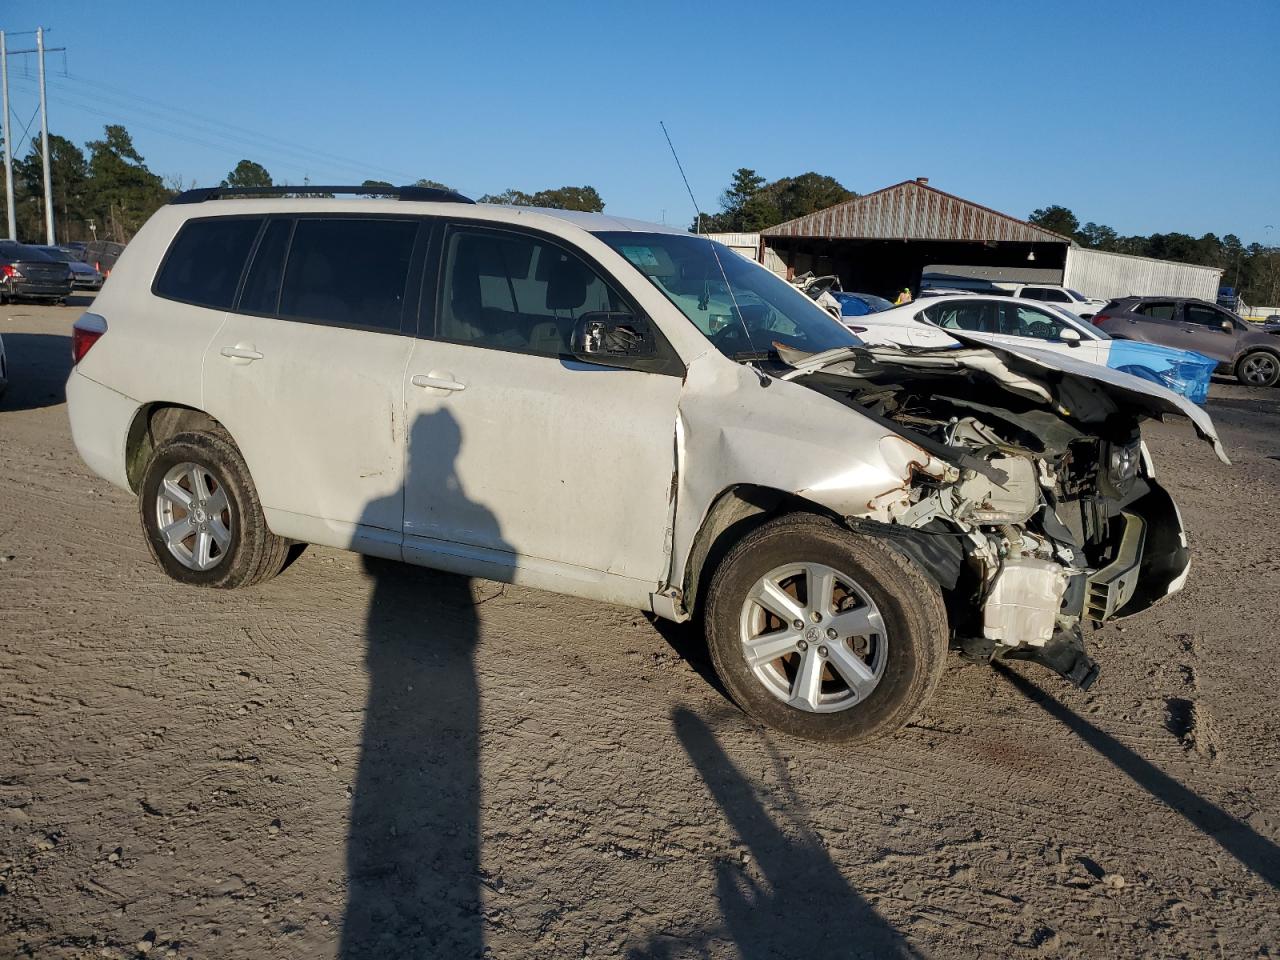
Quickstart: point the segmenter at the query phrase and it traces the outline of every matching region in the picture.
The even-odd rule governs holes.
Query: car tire
[[[289,541],[269,531],[247,464],[229,437],[208,432],[179,433],[161,444],[144,471],[139,496],[140,516],[147,544],[158,565],[173,579],[189,585],[228,589],[250,586],[279,574],[288,557]]]
[[[826,743],[866,740],[891,734],[909,722],[929,699],[945,668],[949,629],[942,597],[937,585],[909,559],[875,537],[854,533],[832,520],[809,514],[789,514],[766,523],[744,537],[719,564],[709,588],[704,624],[712,661],[731,698],[749,715],[788,735]],[[777,605],[775,587],[789,595],[795,615],[789,625],[764,605]],[[835,590],[811,590],[810,583],[833,579]]]
[[[1258,387],[1273,387],[1280,379],[1280,357],[1267,350],[1254,350],[1242,356],[1236,365],[1236,378],[1244,385]]]

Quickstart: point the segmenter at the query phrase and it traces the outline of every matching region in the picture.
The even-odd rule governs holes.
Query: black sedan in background
[[[73,288],[97,291],[103,286],[104,276],[92,265],[83,260],[83,251],[68,246],[39,246],[38,248],[55,260],[66,262],[71,269]]]
[[[61,303],[72,291],[72,272],[66,260],[57,260],[38,248],[9,240],[0,241],[0,304],[20,299],[35,299]]]

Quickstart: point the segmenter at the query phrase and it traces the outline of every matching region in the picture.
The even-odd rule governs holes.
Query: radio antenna
[[[660,120],[660,125],[677,166],[689,196],[695,208],[696,218],[696,228],[695,233],[701,235],[702,213],[699,205],[694,196],[688,180],[673,144],[664,122]]]
[[[735,292],[722,263],[714,241],[707,237],[716,264],[732,303],[733,312],[742,328],[749,348],[752,354],[759,353],[756,349],[744,316],[737,302]],[[664,122],[660,120],[660,125],[672,154],[696,213],[696,234],[701,235],[702,212],[696,200]],[[759,377],[762,386],[768,384],[768,376],[758,367],[751,366]]]

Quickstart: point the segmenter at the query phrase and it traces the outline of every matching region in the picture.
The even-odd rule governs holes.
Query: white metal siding
[[[705,233],[709,239],[723,244],[742,256],[754,262],[758,260],[759,252],[760,233],[744,232]]]
[[[1129,296],[1167,296],[1196,297],[1213,302],[1216,298],[1222,274],[1222,269],[1119,254],[1083,248],[1074,247],[1068,250],[1064,285],[1091,297],[1105,299]]]

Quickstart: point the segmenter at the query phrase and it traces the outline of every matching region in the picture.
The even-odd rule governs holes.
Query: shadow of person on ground
[[[726,755],[707,723],[688,709],[675,709],[671,718],[678,739],[730,824],[749,852],[750,861],[744,864],[736,858],[720,858],[715,862],[716,894],[724,927],[706,932],[693,943],[663,935],[628,956],[633,960],[679,955],[689,949],[704,950],[711,940],[728,937],[744,960],[787,957],[908,958],[919,957],[903,936],[851,887],[814,833],[798,820],[804,814],[794,796],[787,801],[796,813],[794,825],[799,836],[790,836],[771,818],[761,797],[767,789],[750,782]]]
[[[1248,869],[1274,887],[1280,888],[1280,848],[1216,805],[1184,786],[1094,724],[1088,721],[1023,677],[1002,664],[996,663],[992,667],[1017,690],[1069,729],[1156,799],[1184,817],[1195,827],[1212,839]]]
[[[72,366],[71,337],[66,335],[35,333],[0,333],[5,349],[8,387],[0,401],[0,412],[35,409],[62,404],[65,400],[65,384]]]
[[[375,582],[366,620],[368,695],[352,801],[347,849],[348,890],[339,954],[341,958],[437,957],[472,958],[483,953],[482,907],[479,874],[479,698],[475,667],[478,621],[470,578],[426,570],[393,561],[366,558],[365,569]],[[445,515],[487,518],[488,529],[473,531],[497,540],[497,520],[464,496],[453,469],[462,441],[457,422],[446,410],[415,420],[410,437],[410,471],[405,482],[440,494],[431,505]],[[386,516],[386,501],[371,504],[368,516]],[[413,454],[430,450],[430,462]],[[403,491],[392,496],[402,503]]]

